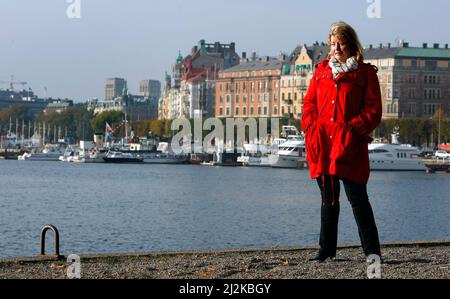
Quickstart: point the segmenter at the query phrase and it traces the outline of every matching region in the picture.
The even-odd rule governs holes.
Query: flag
[[[106,122],[105,135],[107,138],[111,138],[113,137],[112,132],[113,134],[113,130],[110,125]]]

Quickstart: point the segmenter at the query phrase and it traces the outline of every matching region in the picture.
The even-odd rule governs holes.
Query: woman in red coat
[[[342,180],[347,197],[351,204],[358,227],[359,234],[364,252],[367,256],[374,254],[381,256],[378,233],[366,188],[370,171],[369,167],[368,146],[372,139],[369,135],[380,123],[382,113],[381,96],[376,67],[363,63],[363,51],[354,28],[343,22],[338,22],[331,27],[328,40],[331,51],[327,59],[316,65],[316,69],[304,100],[302,119],[302,128],[304,128],[308,161],[311,177],[317,180],[322,196],[320,240],[320,250],[312,260],[324,261],[328,258],[334,258],[336,253],[338,230],[340,180]]]

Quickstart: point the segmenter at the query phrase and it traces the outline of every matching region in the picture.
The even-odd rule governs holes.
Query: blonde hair
[[[349,44],[350,48],[351,56],[355,56],[356,60],[362,63],[364,59],[363,54],[363,49],[360,42],[357,34],[355,30],[348,24],[342,21],[336,23],[332,24],[329,33],[328,40],[328,44],[331,45],[331,36],[342,38]]]

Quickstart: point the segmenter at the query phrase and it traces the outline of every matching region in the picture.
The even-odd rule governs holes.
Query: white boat
[[[244,166],[252,166],[269,167],[271,166],[269,160],[269,154],[271,153],[271,149],[267,145],[261,144],[244,144],[242,155],[237,158],[237,162],[242,164]]]
[[[424,171],[426,168],[423,160],[419,157],[420,151],[419,149],[408,144],[398,144],[376,143],[368,144],[370,167],[371,170],[400,171]]]
[[[307,168],[305,143],[303,137],[300,135],[289,135],[287,141],[278,146],[278,153],[269,155],[269,162],[271,167],[278,168]]]
[[[34,161],[60,161],[60,157],[65,154],[64,153],[60,146],[56,145],[46,145],[42,152],[38,153],[33,153],[25,155],[22,156],[18,158],[19,160]]]

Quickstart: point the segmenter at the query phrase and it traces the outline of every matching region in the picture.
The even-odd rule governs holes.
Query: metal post
[[[46,233],[48,230],[52,230],[54,234],[54,257],[58,258],[60,257],[59,246],[59,232],[56,227],[50,224],[44,226],[41,232],[40,244],[41,246],[40,250],[40,254],[41,256],[45,256],[45,237]]]

